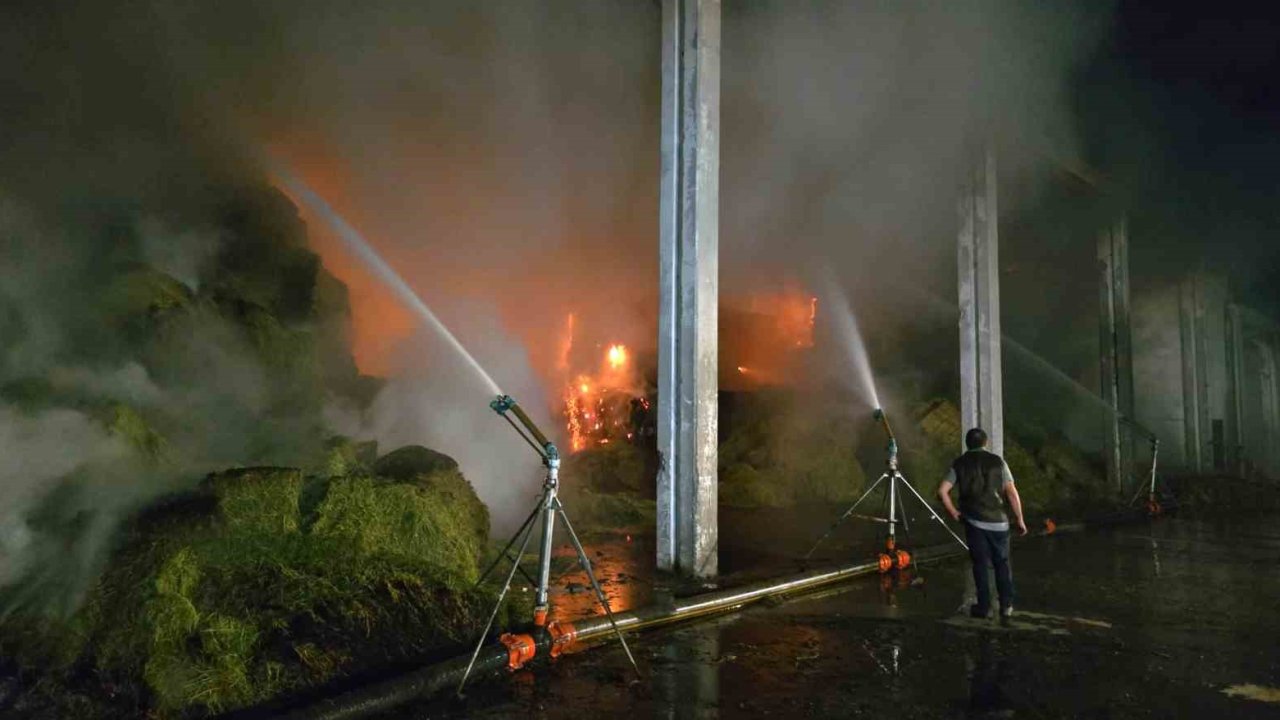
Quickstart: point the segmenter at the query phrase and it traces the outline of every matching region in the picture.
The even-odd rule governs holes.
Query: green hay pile
[[[737,398],[729,436],[719,446],[719,501],[725,505],[739,507],[775,507],[814,502],[840,502],[852,499],[867,482],[855,454],[858,433],[851,420],[815,411],[806,405],[804,398],[788,393],[761,392]]]
[[[1116,498],[1108,496],[1104,473],[1062,437],[1013,432],[1006,433],[1004,456],[1016,481],[1026,514],[1080,516],[1109,507]],[[922,407],[917,416],[918,436],[903,451],[903,471],[921,479],[920,487],[931,492],[960,451],[963,437],[959,409],[948,400],[935,400]]]
[[[29,692],[14,712],[31,717],[107,717],[148,713],[156,717],[205,716],[320,685],[335,678],[424,657],[472,637],[494,599],[490,589],[473,589],[490,528],[487,511],[454,465],[396,478],[359,474],[320,478],[287,468],[250,468],[209,476],[200,491],[156,507],[135,519],[108,569],[78,612],[68,619],[9,615],[0,625],[0,655],[20,662]]]
[[[656,521],[655,484],[654,477],[648,469],[641,449],[628,443],[615,443],[582,450],[565,458],[561,470],[561,496],[578,533],[598,533],[640,528],[651,528]]]

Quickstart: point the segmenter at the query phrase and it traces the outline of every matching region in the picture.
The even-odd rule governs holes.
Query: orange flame
[[[571,313],[566,320],[566,333],[562,342],[559,367],[564,377],[563,400],[571,451],[578,452],[591,445],[609,445],[613,432],[618,432],[620,438],[625,419],[625,403],[636,383],[633,373],[630,350],[625,344],[611,344],[605,347],[598,366],[592,370],[593,374],[574,372],[572,366],[575,318]]]

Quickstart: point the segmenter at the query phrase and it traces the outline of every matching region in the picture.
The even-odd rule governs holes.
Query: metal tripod
[[[1127,507],[1131,507],[1138,503],[1144,489],[1148,490],[1147,509],[1152,516],[1161,515],[1162,509],[1157,494],[1156,484],[1157,480],[1157,465],[1159,449],[1159,439],[1151,435],[1152,458],[1148,483],[1139,484]],[[1165,490],[1168,491],[1168,487],[1165,483]]]
[[[896,441],[890,440],[888,466],[885,472],[839,517],[832,524],[805,555],[803,559],[808,560],[821,544],[827,540],[843,521],[851,517],[876,522],[888,524],[886,548],[893,552],[896,548],[896,530],[899,523],[903,525],[904,531],[909,532],[909,524],[899,487],[906,488],[930,514],[961,546],[968,550],[968,546],[945,522],[915,489],[901,472],[898,465]],[[887,509],[885,517],[855,514],[855,509],[883,483],[887,483]]]
[[[562,520],[577,554],[579,564],[589,578],[591,586],[631,664],[639,675],[638,666],[616,622],[610,605],[598,582],[586,553],[558,496],[558,474],[560,459],[553,444],[544,444],[545,451],[526,439],[542,456],[547,472],[539,500],[524,522],[479,579],[476,585],[482,584],[504,558],[510,559],[512,564],[487,623],[480,637],[456,692],[460,695],[518,570],[533,582],[536,588],[534,618],[534,626],[541,631],[546,631],[549,606],[549,590],[554,528],[557,515]],[[532,537],[535,522],[541,516],[541,528],[538,575],[535,582],[521,569],[520,563]],[[510,555],[510,550],[519,541],[519,549],[514,557]]]

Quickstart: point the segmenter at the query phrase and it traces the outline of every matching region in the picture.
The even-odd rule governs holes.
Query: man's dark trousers
[[[996,583],[1001,609],[1011,609],[1014,598],[1014,589],[1009,554],[1009,531],[994,531],[980,529],[965,521],[965,527],[977,597],[975,612],[985,616],[990,610],[991,602],[988,573],[990,567],[994,567]]]

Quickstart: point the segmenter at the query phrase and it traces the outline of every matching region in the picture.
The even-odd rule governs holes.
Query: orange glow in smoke
[[[773,289],[760,289],[748,295],[727,298],[722,304],[720,342],[722,382],[727,390],[751,390],[766,386],[789,384],[802,380],[805,373],[804,358],[815,345],[815,329],[818,310],[817,299],[803,287],[791,282],[785,282]]]
[[[561,342],[560,352],[557,362],[557,369],[562,373],[568,373],[570,365],[570,357],[572,350],[575,325],[575,315],[571,313],[567,316],[565,332]]]
[[[392,355],[396,347],[415,332],[418,323],[412,314],[380,280],[367,270],[360,260],[353,256],[325,221],[311,217],[306,204],[291,198],[306,222],[310,245],[321,257],[324,267],[347,286],[351,315],[351,346],[354,359],[360,372],[373,375],[386,375],[392,373]],[[351,204],[345,164],[339,157],[326,151],[322,142],[306,139],[295,133],[287,138],[275,138],[268,143],[272,155],[283,159],[297,175],[357,227],[366,227],[358,210]]]

